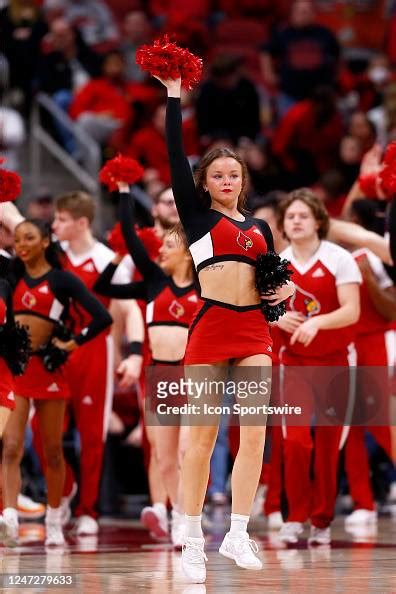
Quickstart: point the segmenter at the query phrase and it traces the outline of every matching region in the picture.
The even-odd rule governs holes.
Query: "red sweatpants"
[[[304,522],[310,518],[313,525],[319,528],[326,528],[333,519],[335,501],[337,493],[337,473],[340,447],[343,434],[343,426],[316,426],[313,434],[310,426],[291,426],[291,422],[284,427],[284,467],[285,487],[288,504],[288,522]],[[306,407],[311,401],[312,413],[323,413],[324,409],[332,406],[328,399],[334,386],[331,380],[334,376],[333,367],[348,367],[347,351],[322,358],[304,358],[283,354],[282,361],[285,365],[285,370],[283,390],[285,402],[297,406],[303,402]],[[343,401],[348,399],[349,389],[348,372],[340,378],[336,387],[338,398]],[[318,373],[311,373],[306,370],[299,372],[298,367],[318,367]],[[313,471],[311,479],[311,465]]]
[[[67,377],[70,386],[71,398],[70,403],[81,439],[80,476],[80,492],[79,501],[76,511],[76,516],[87,515],[97,517],[96,505],[98,497],[102,469],[103,453],[112,406],[113,394],[113,374],[114,360],[112,337],[104,335],[100,335],[74,351],[70,357],[66,367]]]
[[[348,479],[350,494],[353,500],[355,509],[374,510],[374,501],[370,479],[370,474],[368,454],[364,439],[365,431],[368,430],[391,459],[392,453],[391,436],[390,427],[386,426],[367,427],[355,426],[350,428],[345,450],[345,469]],[[361,335],[354,341],[357,353],[357,365],[362,366],[378,367],[375,371],[375,379],[378,384],[378,390],[380,394],[386,394],[389,388],[385,336],[382,332],[377,334]],[[369,385],[364,380],[364,369],[358,370],[358,376],[356,400],[364,398],[370,394],[365,394],[365,386]]]

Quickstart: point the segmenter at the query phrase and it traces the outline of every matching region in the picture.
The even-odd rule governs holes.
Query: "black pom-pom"
[[[267,301],[262,301],[261,309],[265,317],[268,322],[275,322],[286,313],[286,307],[284,301],[274,306],[269,305]]]
[[[44,366],[49,372],[53,372],[60,367],[67,361],[70,352],[60,349],[51,343],[49,343],[46,347],[44,352],[42,353]]]
[[[40,353],[43,359],[44,366],[49,372],[53,372],[64,364],[67,360],[70,353],[63,349],[58,348],[52,343],[52,339],[56,337],[60,340],[66,342],[72,339],[73,335],[69,328],[68,328],[61,323],[58,323],[54,329],[50,341],[42,348]]]
[[[31,344],[29,334],[26,327],[21,325],[17,321],[13,324],[5,324],[0,327],[0,356],[3,357],[12,374],[16,376],[23,374],[29,359],[31,352]]]
[[[264,294],[269,295],[285,284],[289,281],[293,273],[289,266],[288,260],[282,259],[274,252],[266,252],[268,253],[258,255],[256,263],[256,286],[260,294]],[[266,301],[262,299],[262,310],[268,322],[276,322],[280,317],[286,313],[286,308],[283,302],[277,305],[273,306]]]

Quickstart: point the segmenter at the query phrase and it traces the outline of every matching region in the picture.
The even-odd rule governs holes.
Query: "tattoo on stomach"
[[[205,272],[206,271],[223,270],[224,268],[224,264],[211,264],[213,265],[209,265],[205,268]]]

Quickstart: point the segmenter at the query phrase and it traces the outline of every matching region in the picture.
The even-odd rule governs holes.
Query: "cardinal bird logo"
[[[252,239],[240,231],[239,232],[237,238],[237,244],[241,247],[247,251],[247,250],[253,246],[253,242]]]
[[[295,293],[290,300],[290,309],[293,311],[297,311],[303,313],[305,316],[310,317],[319,313],[321,309],[320,303],[314,295],[302,289],[296,285],[296,289]]]
[[[29,309],[31,309],[36,305],[37,301],[35,297],[32,293],[26,291],[21,300],[23,304],[23,305]]]
[[[185,311],[183,306],[177,301],[173,300],[168,310],[171,315],[177,319],[184,315]]]

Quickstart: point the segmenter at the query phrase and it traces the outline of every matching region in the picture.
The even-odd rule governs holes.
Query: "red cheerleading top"
[[[197,193],[189,164],[183,150],[180,99],[168,97],[166,123],[167,142],[172,179],[172,185],[177,209],[189,243],[189,248],[192,255],[197,272],[211,264],[223,261],[239,261],[254,265],[258,255],[274,250],[273,239],[269,225],[264,221],[246,215],[244,221],[235,220],[215,210],[205,206]]]
[[[361,312],[359,320],[354,327],[357,335],[361,336],[376,333],[384,333],[390,329],[390,324],[375,308],[364,281],[360,287],[360,294]],[[371,268],[377,280],[378,285],[382,290],[393,286],[393,282],[388,275],[382,262],[378,257],[366,248],[362,248],[351,253],[357,262],[363,256],[367,256]]]
[[[296,290],[286,306],[288,310],[300,312],[308,319],[316,315],[330,313],[340,307],[337,294],[337,287],[343,284],[362,282],[360,271],[352,255],[341,247],[328,241],[321,241],[320,246],[312,257],[303,265],[294,258],[293,250],[291,245],[283,251],[280,256],[290,261],[290,267],[293,271],[293,280]],[[313,358],[321,358],[332,353],[344,350],[353,339],[354,335],[354,325],[350,325],[343,328],[324,330],[320,330],[309,346],[305,346],[300,342],[290,345],[291,334],[281,330],[286,352],[297,356]]]
[[[90,315],[90,321],[74,339],[80,345],[93,338],[112,323],[112,318],[103,306],[82,283],[79,279],[69,272],[57,269],[52,269],[39,278],[32,278],[26,273],[18,282],[14,290],[13,299],[14,314],[27,314],[37,316],[43,319],[56,323],[69,317],[70,305],[75,303],[81,306]]]

